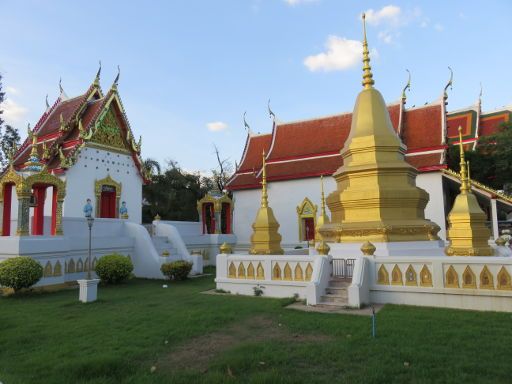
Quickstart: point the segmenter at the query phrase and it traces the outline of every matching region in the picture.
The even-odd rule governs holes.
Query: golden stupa
[[[331,223],[323,225],[319,230],[323,238],[331,242],[391,242],[437,240],[438,225],[424,218],[424,210],[429,198],[428,193],[415,185],[417,170],[405,161],[404,156],[406,148],[394,131],[384,99],[378,90],[373,87],[374,82],[371,70],[364,16],[363,14],[363,89],[358,95],[353,112],[351,130],[344,147],[341,151],[344,163],[333,175],[337,184],[337,190],[328,196],[327,202],[332,214]]]
[[[266,176],[265,152],[262,153],[262,190],[261,205],[258,211],[255,221],[252,226],[253,230],[253,234],[251,236],[251,248],[249,252],[251,254],[273,255],[278,254],[283,254],[284,252],[280,245],[282,237],[278,232],[279,226],[280,226],[275,217],[272,209],[268,204],[268,200]]]
[[[469,173],[465,159],[462,139],[461,126],[459,128],[460,168],[460,175],[461,183],[459,195],[455,199],[453,207],[448,216],[449,227],[447,234],[450,244],[446,247],[445,252],[448,256],[490,256],[494,255],[494,251],[488,243],[491,233],[485,224],[487,218],[485,214],[478,203],[476,196],[472,193],[471,189]]]

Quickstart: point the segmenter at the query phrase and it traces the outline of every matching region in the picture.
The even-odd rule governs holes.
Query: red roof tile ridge
[[[458,114],[464,112],[474,111],[478,112],[478,106],[477,104],[473,104],[473,105],[460,108],[450,111],[447,112],[447,116],[449,117],[454,114]]]
[[[423,105],[411,107],[412,108],[405,108],[405,112],[422,109],[425,108],[436,106],[442,106],[443,99],[439,99]]]
[[[508,105],[507,105],[500,107],[498,107],[492,110],[488,110],[484,112],[481,113],[481,116],[484,117],[487,115],[499,112],[512,112],[512,104]]]

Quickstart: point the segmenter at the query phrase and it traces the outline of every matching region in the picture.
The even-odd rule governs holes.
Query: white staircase
[[[320,302],[318,305],[330,306],[339,307],[348,307],[348,293],[347,289],[351,283],[351,278],[345,278],[333,277],[329,282],[329,284],[325,290],[325,294],[321,296]]]
[[[178,255],[177,248],[173,246],[173,245],[166,236],[152,236],[151,239],[157,253],[161,256],[167,256],[171,260],[177,260],[183,258]],[[164,255],[167,251],[168,255]]]

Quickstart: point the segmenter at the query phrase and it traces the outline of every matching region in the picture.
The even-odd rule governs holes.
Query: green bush
[[[111,283],[115,284],[123,281],[130,277],[133,270],[133,265],[130,259],[126,256],[118,254],[112,254],[101,257],[97,262],[95,269],[96,273],[103,282],[107,283]]]
[[[43,267],[38,262],[31,258],[22,256],[18,257],[10,258],[0,263],[0,285],[11,288],[15,291],[17,291],[23,288],[27,288],[38,282],[43,277]]]
[[[179,260],[181,261],[177,261],[161,264],[161,272],[171,280],[185,280],[190,272],[192,268],[193,264],[189,262]]]

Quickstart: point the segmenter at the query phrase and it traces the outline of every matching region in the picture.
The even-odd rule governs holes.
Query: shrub
[[[111,283],[115,284],[123,281],[130,277],[131,273],[133,270],[133,265],[130,259],[126,256],[118,254],[112,254],[101,257],[97,262],[95,269],[96,273],[103,282],[107,283]]]
[[[185,280],[190,272],[192,268],[193,264],[189,262],[180,260],[181,261],[177,261],[161,264],[161,272],[171,280]]]
[[[43,277],[43,267],[35,260],[29,257],[18,257],[10,258],[0,263],[0,285],[7,287],[12,288],[15,292],[23,288],[27,288],[38,282]]]

